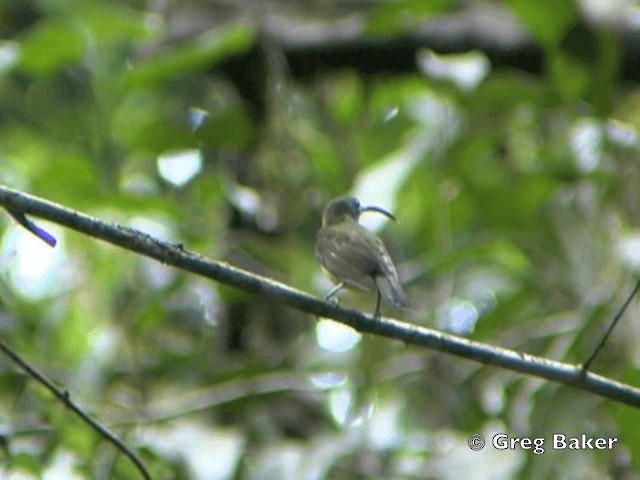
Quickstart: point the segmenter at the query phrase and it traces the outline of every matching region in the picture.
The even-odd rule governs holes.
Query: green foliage
[[[607,28],[586,24],[575,2],[512,0],[503,6],[528,29],[545,56],[542,73],[492,69],[471,88],[425,74],[362,75],[355,69],[327,70],[301,82],[287,67],[285,53],[255,24],[262,15],[235,17],[215,2],[68,1],[0,2],[0,148],[0,182],[117,224],[130,226],[202,254],[275,279],[322,297],[330,289],[314,258],[314,242],[324,204],[335,196],[356,192],[364,202],[391,208],[399,220],[379,231],[396,263],[413,305],[404,312],[383,307],[383,314],[524,352],[575,363],[586,360],[626,294],[638,264],[640,95],[637,86],[617,82],[621,46]],[[5,215],[1,252],[0,327],[1,337],[134,449],[156,479],[289,478],[454,478],[481,471],[494,478],[598,478],[640,471],[637,412],[585,393],[374,337],[335,330],[296,310],[252,294],[195,277],[65,229],[54,230],[59,246],[42,255]],[[0,364],[0,477],[140,478],[134,466],[35,383],[2,358]],[[413,35],[425,21],[455,12],[455,1],[382,1],[358,19],[368,40],[382,41]],[[636,301],[593,366],[597,372],[638,386]],[[468,434],[504,431],[513,436],[547,438],[545,456],[522,451],[468,450]],[[619,449],[612,451],[551,452],[550,434],[619,436]],[[374,295],[345,292],[340,304],[372,312]],[[329,15],[332,2],[313,2],[306,15]]]
[[[254,39],[252,33],[245,27],[238,27],[219,31],[215,30],[208,32],[193,42],[165,52],[160,56],[142,64],[132,70],[123,72],[120,80],[125,90],[137,87],[148,86],[184,75],[194,71],[203,70],[207,67],[229,56],[242,52],[251,46]]]
[[[537,2],[533,2],[526,0],[508,0],[507,3],[512,11],[529,30],[540,44],[544,47],[552,50],[558,46],[567,31],[578,20],[578,13],[576,3],[572,0],[542,0]]]
[[[424,21],[434,17],[448,12],[453,2],[450,0],[433,0],[429,1],[413,0],[396,0],[398,1],[381,2],[370,17],[367,26],[367,32],[372,35],[379,36],[389,36],[403,33],[418,27]]]
[[[60,68],[77,62],[82,54],[82,38],[80,34],[69,27],[69,25],[62,22],[58,23],[51,22],[32,29],[21,43],[21,59],[20,66],[25,73],[44,76],[52,74]],[[46,49],[41,47],[47,45]]]

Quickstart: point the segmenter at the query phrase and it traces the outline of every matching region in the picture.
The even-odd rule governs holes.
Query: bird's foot
[[[380,320],[381,318],[380,308],[381,304],[381,295],[379,291],[378,292],[377,297],[376,308],[373,316],[374,320]]]
[[[330,296],[328,294],[325,298],[325,300],[328,301],[335,307],[339,306],[339,299],[337,295],[334,294]]]
[[[339,301],[337,295],[338,291],[344,287],[344,284],[345,283],[341,282],[329,291],[325,297],[325,300],[330,302],[335,306],[339,305]]]

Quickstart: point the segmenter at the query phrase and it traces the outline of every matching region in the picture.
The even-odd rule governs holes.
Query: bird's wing
[[[342,228],[338,227],[325,227],[319,231],[316,246],[316,256],[318,260],[325,268],[330,273],[351,286],[365,290],[370,290],[374,287],[373,278],[376,274],[381,272],[378,259],[371,247],[370,242],[363,236],[362,227],[357,228]],[[373,235],[365,229],[364,234]]]
[[[375,278],[375,282],[378,289],[382,294],[386,301],[390,304],[397,307],[409,307],[409,301],[404,291],[397,278],[381,275],[377,275]]]
[[[400,283],[396,269],[382,241],[376,235],[375,240],[375,246],[371,246],[379,251],[378,260],[378,270],[374,278],[376,286],[388,303],[397,307],[405,307],[409,306],[409,301]]]
[[[383,295],[387,302],[395,306],[405,307],[410,304],[400,284],[396,270],[383,243],[376,235],[359,225],[353,225],[347,228],[339,226],[325,227],[319,231],[316,246],[316,255],[319,261],[327,271],[348,285],[364,290],[371,290],[375,285]]]

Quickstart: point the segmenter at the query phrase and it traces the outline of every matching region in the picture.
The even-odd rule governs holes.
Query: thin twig
[[[251,378],[236,378],[220,383],[215,386],[171,396],[170,408],[166,405],[166,401],[145,408],[142,419],[139,414],[131,418],[118,418],[109,423],[112,428],[119,428],[145,424],[162,423],[184,417],[247,397],[254,397],[283,391],[290,392],[316,392],[330,388],[317,385],[311,379],[312,372],[299,373],[281,372],[271,372],[257,375]]]
[[[50,234],[43,229],[39,227],[28,219],[26,217],[23,212],[17,212],[7,208],[7,212],[21,225],[30,232],[50,246],[54,248],[57,242],[55,238]]]
[[[133,462],[145,480],[152,480],[151,476],[142,462],[132,450],[130,449],[110,431],[104,426],[92,418],[80,407],[71,399],[68,391],[60,389],[54,385],[52,381],[30,364],[4,342],[0,340],[0,350],[33,378],[41,384],[60,400],[72,411],[101,436],[110,442]]]
[[[583,363],[582,368],[586,372],[597,355],[604,345],[618,322],[623,315],[626,309],[630,303],[632,299],[640,289],[640,278],[634,288],[622,306],[613,319],[608,329],[598,345],[587,361]]]
[[[263,295],[315,316],[334,319],[359,331],[395,339],[405,343],[445,352],[485,364],[489,364],[571,386],[626,404],[640,408],[640,389],[583,370],[582,366],[563,363],[478,342],[424,327],[388,318],[377,319],[357,311],[345,309],[279,282],[243,270],[223,262],[213,261],[188,251],[181,245],[173,245],[132,229],[104,222],[56,204],[0,185],[0,205],[51,221],[183,270],[250,292]]]

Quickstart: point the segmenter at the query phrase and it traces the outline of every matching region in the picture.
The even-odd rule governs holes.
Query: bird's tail
[[[407,297],[396,276],[392,277],[382,275],[375,276],[375,281],[378,289],[382,294],[387,303],[396,307],[409,307],[409,302]]]

